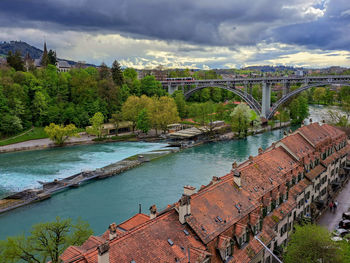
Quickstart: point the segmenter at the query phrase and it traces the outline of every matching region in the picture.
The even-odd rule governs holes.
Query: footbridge
[[[328,75],[326,76],[307,76],[301,77],[297,76],[287,77],[246,78],[200,80],[189,79],[183,80],[174,79],[161,82],[163,87],[171,94],[177,90],[182,89],[185,97],[187,99],[195,92],[205,88],[212,87],[222,88],[234,93],[240,97],[255,111],[261,116],[267,119],[271,119],[278,108],[280,106],[294,96],[310,88],[337,84],[342,85],[350,85],[350,75]],[[271,93],[272,87],[277,84],[282,85],[282,97],[271,106]],[[256,84],[262,85],[262,99],[261,103],[252,97],[252,86]],[[290,85],[301,84],[300,88],[290,91]]]

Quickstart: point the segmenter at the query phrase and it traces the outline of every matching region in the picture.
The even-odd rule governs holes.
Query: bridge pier
[[[271,101],[271,85],[266,83],[267,82],[263,82],[262,85],[262,107],[261,116],[266,118],[266,117],[270,111]]]
[[[176,86],[168,85],[168,92],[171,96],[177,89],[178,91],[178,86]]]
[[[282,96],[284,96],[290,92],[290,83],[288,82],[283,82]]]

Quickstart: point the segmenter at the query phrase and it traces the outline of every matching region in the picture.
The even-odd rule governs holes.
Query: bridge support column
[[[290,86],[289,82],[285,82],[283,83],[282,96],[284,96],[290,92]]]
[[[177,89],[178,91],[178,86],[174,86],[168,85],[168,92],[171,96]]]
[[[270,110],[271,102],[271,85],[266,83],[267,82],[263,82],[262,85],[262,110],[261,115],[262,117],[266,117],[268,114]]]

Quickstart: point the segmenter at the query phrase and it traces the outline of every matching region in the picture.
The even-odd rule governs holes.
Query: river
[[[245,139],[206,144],[163,157],[128,171],[121,175],[94,182],[80,187],[56,194],[50,199],[11,211],[0,216],[0,240],[10,236],[27,232],[33,224],[53,220],[57,216],[64,218],[69,217],[75,219],[79,217],[89,222],[94,231],[98,235],[105,231],[110,223],[114,222],[119,223],[134,215],[138,210],[138,205],[142,204],[142,213],[149,213],[148,208],[155,203],[160,210],[170,204],[176,202],[182,194],[184,185],[192,185],[198,188],[203,184],[208,184],[213,176],[222,176],[229,172],[234,161],[241,162],[247,159],[251,155],[257,155],[259,147],[265,148],[283,137],[283,129],[250,136]],[[50,163],[50,171],[57,171],[67,166],[64,160],[71,161],[77,156],[77,170],[101,166],[112,161],[118,156],[114,147],[121,144],[96,144],[32,152],[15,153],[6,155],[0,155],[0,159],[7,155],[8,160],[0,164],[2,169],[6,169],[6,165],[12,164],[14,170],[28,168],[31,175],[35,174],[33,159],[36,154],[45,156],[48,158],[36,160],[40,164]],[[165,145],[128,143],[123,146],[138,148],[143,152],[147,150],[160,148]],[[310,106],[310,117],[315,121],[320,120],[318,116],[325,114],[322,107]],[[55,176],[60,177],[60,171]]]
[[[0,239],[28,231],[33,224],[52,220],[57,216],[64,218],[69,217],[75,219],[79,217],[89,222],[96,234],[100,234],[107,229],[108,225],[113,222],[119,223],[138,212],[138,205],[142,204],[142,211],[148,214],[148,208],[155,203],[159,209],[165,208],[167,204],[175,203],[182,194],[184,185],[191,185],[198,188],[203,184],[208,184],[213,176],[222,176],[228,173],[234,161],[241,162],[247,159],[249,155],[257,155],[259,146],[265,148],[283,136],[282,129],[249,137],[245,139],[206,144],[163,157],[126,172],[121,175],[87,184],[75,189],[56,194],[51,199],[14,210],[0,216]],[[73,146],[65,149],[67,155],[76,150]],[[25,163],[21,160],[21,166],[30,165],[31,158],[27,158]],[[94,145],[94,151],[98,151],[106,145]],[[82,146],[80,150],[89,151],[84,148],[89,146]],[[22,153],[16,153],[16,157]]]

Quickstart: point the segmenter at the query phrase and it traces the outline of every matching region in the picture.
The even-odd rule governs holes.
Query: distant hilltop
[[[292,66],[282,66],[284,65],[277,66],[264,65],[260,66],[249,66],[241,69],[246,70],[252,70],[264,72],[269,72],[284,71],[288,71],[305,70],[302,68],[296,68]]]
[[[13,53],[19,50],[23,58],[28,53],[32,59],[40,59],[44,51],[27,43],[22,41],[3,41],[5,42],[0,42],[0,57],[6,57],[9,51]],[[67,61],[70,65],[74,65],[78,63],[74,61],[65,59],[58,58],[58,60],[63,61]],[[86,64],[84,65],[89,66],[96,67],[96,65],[92,64]]]
[[[5,56],[5,58],[10,50],[13,54],[16,50],[20,51],[20,52],[23,57],[28,53],[32,59],[38,59],[42,56],[43,51],[33,46],[32,46],[25,42],[19,41],[12,41],[8,42],[0,42],[0,56]]]

